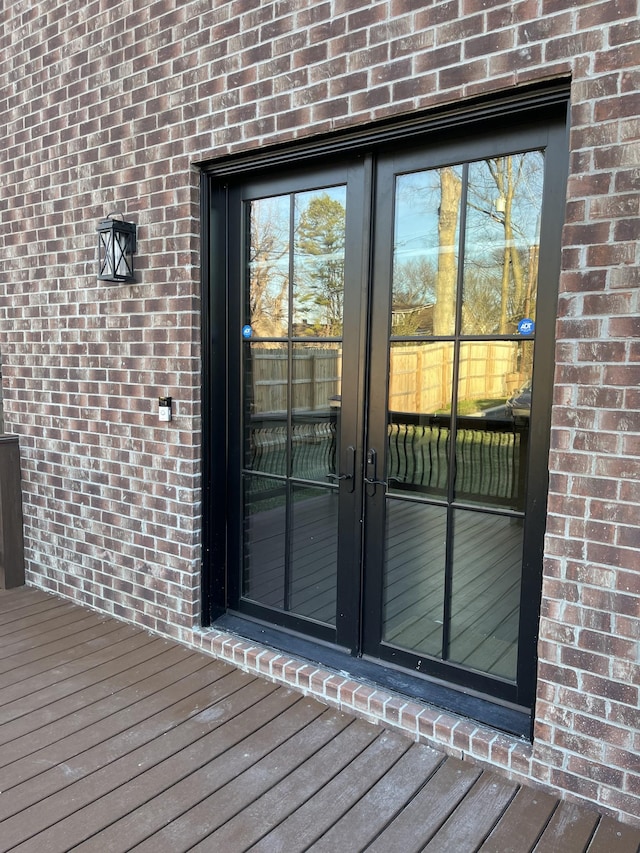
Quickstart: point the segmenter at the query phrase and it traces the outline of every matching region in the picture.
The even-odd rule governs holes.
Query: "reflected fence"
[[[529,419],[486,415],[459,416],[455,422],[455,452],[451,454],[452,426],[450,414],[420,414],[446,407],[450,393],[450,358],[452,351],[450,343],[430,344],[428,360],[424,348],[407,344],[391,350],[390,407],[397,410],[389,412],[385,478],[391,491],[410,493],[523,510]],[[285,478],[334,485],[337,472],[341,378],[341,348],[315,344],[295,346],[290,363],[286,348],[258,347],[252,351],[249,381],[251,412],[245,419],[245,471],[253,475],[245,497],[251,503],[277,498],[285,494]],[[503,397],[520,383],[522,377],[513,370],[515,351],[513,342],[478,342],[465,346],[465,359],[461,366],[460,400]],[[287,417],[289,393],[292,397],[291,416]],[[449,470],[453,463],[455,473],[450,486]]]
[[[258,344],[252,347],[248,369],[252,413],[285,413],[289,408],[302,412],[326,410],[331,399],[341,393],[342,357],[340,344],[330,346],[313,343],[295,343],[291,355],[291,388],[289,392],[289,359],[286,345]],[[393,343],[390,350],[389,409],[407,412],[437,412],[450,406],[453,369],[453,346],[449,341],[421,344]],[[522,342],[504,341],[476,341],[464,343],[460,351],[458,402],[509,397],[530,374],[520,364]]]

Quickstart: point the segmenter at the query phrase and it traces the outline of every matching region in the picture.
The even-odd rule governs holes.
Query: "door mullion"
[[[359,399],[363,401],[358,410],[358,415],[360,420],[358,434],[360,441],[360,457],[359,480],[361,486],[358,505],[359,541],[360,558],[359,562],[358,621],[357,646],[358,652],[362,653],[364,645],[365,611],[364,589],[365,577],[365,498],[364,479],[366,471],[366,462],[369,408],[367,402],[368,390],[370,386],[370,370],[371,360],[369,356],[372,324],[371,320],[372,302],[371,298],[374,245],[373,233],[375,221],[374,215],[375,191],[374,158],[370,153],[364,159],[363,225],[361,291],[359,358],[359,374],[360,378]]]
[[[340,473],[344,473],[351,464],[349,447],[355,448],[355,460],[352,483],[343,480],[340,485],[339,560],[337,587],[338,607],[336,617],[337,643],[357,655],[361,651],[363,527],[362,523],[364,434],[365,413],[362,404],[365,394],[366,369],[367,361],[365,348],[368,331],[368,282],[371,216],[372,167],[371,156],[352,163],[348,170],[348,186],[344,318],[342,396],[340,411],[341,428]]]
[[[366,377],[364,407],[363,485],[366,472],[366,456],[372,450],[378,461],[376,479],[384,480],[387,445],[387,407],[389,372],[389,348],[392,264],[393,250],[392,242],[394,209],[393,196],[395,177],[392,169],[387,165],[381,169],[377,164],[371,175],[371,205],[369,211],[369,230],[371,237],[367,257],[370,299],[367,317],[367,331],[363,351],[366,356],[366,364],[362,367]],[[364,654],[376,655],[382,633],[386,502],[385,491],[382,485],[370,485],[363,489],[362,502],[362,539],[363,545],[361,631],[361,646]]]

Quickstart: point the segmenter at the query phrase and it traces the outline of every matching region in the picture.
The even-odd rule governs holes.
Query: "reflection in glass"
[[[342,335],[343,323],[345,253],[346,215],[346,187],[340,186],[316,191],[295,194],[295,224],[293,302],[293,336],[338,337]]]
[[[243,449],[244,551],[242,596],[259,604],[335,626],[336,602],[338,488],[335,481],[341,408],[342,344],[337,341],[305,342],[304,337],[340,338],[343,326],[346,187],[338,187],[256,200],[248,203],[248,260],[245,290],[245,322],[251,326],[249,338],[243,345]]]
[[[263,605],[330,624],[335,624],[336,608],[337,542],[338,496],[335,486],[317,487],[290,485],[283,479],[245,475],[243,479],[244,493],[244,550],[242,597]],[[291,511],[287,516],[287,503]]]
[[[418,653],[440,657],[442,653],[442,640],[446,537],[446,508],[389,499],[387,503],[383,600],[383,640]]]
[[[287,470],[288,350],[286,344],[248,343],[244,343],[244,469],[285,476]]]
[[[244,597],[271,607],[283,608],[285,601],[285,577],[284,572],[286,536],[286,482],[274,478],[244,475],[243,480],[244,522],[243,529],[244,542],[243,587],[242,593]]]
[[[542,153],[534,151],[476,162],[469,165],[462,316],[462,334],[517,334],[519,321],[526,319],[535,320],[540,220],[544,163]]]
[[[460,349],[457,412],[458,416],[469,416],[490,419],[503,419],[511,416],[512,399],[523,386],[532,383],[534,341],[498,341],[472,341],[462,343]]]
[[[410,490],[442,496],[447,494],[447,486],[450,427],[454,347],[451,342],[397,342],[390,345],[390,365],[388,431],[388,446],[386,460],[386,479],[391,490]]]
[[[335,624],[336,606],[338,495],[335,487],[313,487],[292,485],[290,572],[287,609],[299,615],[329,624]]]
[[[484,505],[497,505],[518,510],[524,510],[524,491],[526,480],[534,345],[532,341],[474,341],[461,344],[460,351],[456,433],[456,460],[455,495],[457,499]]]
[[[245,295],[247,302],[245,310],[247,321],[251,326],[253,337],[285,337],[288,330],[289,246],[289,236],[290,196],[281,196],[251,201],[248,205],[249,254],[248,261],[248,287]]]
[[[329,475],[336,473],[336,454],[341,398],[342,348],[341,344],[294,344],[292,362],[292,420],[291,443],[292,460],[291,473],[293,477],[326,482]]]
[[[462,170],[460,166],[438,169],[397,176],[396,191],[392,299],[392,335],[451,335],[454,331]]]
[[[456,509],[453,522],[453,567],[449,658],[468,667],[515,681],[516,669],[523,534],[521,520]]]

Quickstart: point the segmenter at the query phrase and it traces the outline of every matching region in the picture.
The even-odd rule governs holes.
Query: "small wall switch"
[[[159,403],[159,418],[160,422],[170,422],[172,415],[172,399],[169,395],[168,397],[159,397],[158,401]]]

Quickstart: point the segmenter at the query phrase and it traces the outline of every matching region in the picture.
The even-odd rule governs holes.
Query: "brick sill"
[[[523,781],[531,778],[532,744],[523,737],[503,732],[491,726],[436,707],[423,700],[408,697],[360,678],[341,669],[332,669],[275,649],[265,644],[230,631],[226,625],[234,620],[225,618],[224,627],[219,623],[215,627],[198,629],[191,632],[191,644],[251,674],[260,676],[311,696],[331,706],[378,724],[392,728],[417,741],[426,743],[458,758],[507,771],[508,777]]]

